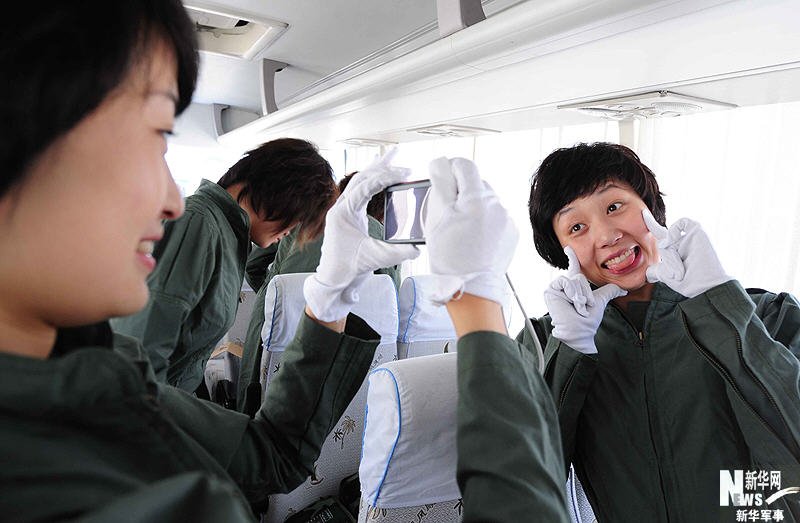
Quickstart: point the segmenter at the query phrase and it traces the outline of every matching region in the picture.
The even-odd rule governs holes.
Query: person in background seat
[[[323,235],[304,243],[298,242],[299,228],[295,228],[284,238],[278,242],[274,260],[269,260],[268,249],[255,248],[247,261],[246,272],[251,275],[248,281],[252,288],[257,291],[249,324],[247,330],[237,387],[237,409],[253,416],[261,402],[261,389],[259,369],[263,352],[261,333],[264,323],[264,302],[267,286],[275,275],[315,271],[320,260]],[[367,206],[367,225],[370,237],[378,239],[383,239],[383,228],[385,193],[381,192],[372,197]],[[391,276],[396,288],[400,286],[400,266],[377,269],[375,274],[387,274]],[[343,192],[357,172],[353,172],[345,176],[338,184],[339,193]],[[266,273],[262,280],[259,275],[266,265]]]
[[[336,190],[330,166],[313,144],[302,140],[285,138],[268,142],[248,152],[216,184],[204,179],[195,195],[187,197],[183,216],[165,225],[164,236],[155,246],[153,256],[158,263],[149,277],[150,299],[146,307],[135,315],[117,319],[111,323],[115,331],[141,339],[159,380],[206,397],[203,376],[205,365],[215,346],[233,324],[238,306],[246,262],[252,242],[261,247],[271,246],[295,227],[300,244],[320,234],[324,223],[324,214],[335,197]]]

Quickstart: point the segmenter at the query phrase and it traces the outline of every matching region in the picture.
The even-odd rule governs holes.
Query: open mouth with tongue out
[[[602,263],[601,267],[609,271],[614,274],[624,274],[638,267],[642,258],[641,249],[637,244],[626,249],[619,251]]]

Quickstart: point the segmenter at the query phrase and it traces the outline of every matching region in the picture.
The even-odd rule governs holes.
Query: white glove
[[[517,229],[506,211],[491,188],[482,181],[474,162],[461,158],[438,158],[430,163],[431,189],[424,229],[426,241],[429,251],[431,273],[437,276],[435,290],[430,294],[434,303],[443,304],[465,292],[502,304],[506,286],[505,273],[512,259],[518,239]]]
[[[661,281],[681,295],[691,298],[703,293],[716,286],[733,279],[726,274],[707,235],[698,223],[687,218],[681,218],[668,229],[657,222],[648,209],[642,211],[645,224],[658,241],[660,261],[646,269],[647,280],[652,283]]]
[[[593,339],[602,320],[608,302],[618,297],[625,296],[628,292],[613,284],[607,284],[593,291],[587,279],[580,271],[580,266],[577,256],[572,248],[567,246],[564,251],[569,261],[567,273],[554,280],[544,292],[544,299],[553,323],[552,335],[577,351],[586,354],[598,353]]]
[[[327,213],[320,261],[315,274],[306,279],[304,286],[304,295],[308,306],[316,318],[325,322],[337,321],[347,316],[353,305],[359,300],[358,289],[368,275],[377,269],[396,265],[405,260],[415,258],[420,254],[416,246],[405,244],[391,244],[369,237],[366,207],[372,196],[386,187],[407,180],[411,170],[391,166],[390,162],[396,150],[392,150],[355,176]]]

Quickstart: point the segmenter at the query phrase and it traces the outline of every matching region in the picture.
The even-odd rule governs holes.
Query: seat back
[[[401,285],[398,296],[400,322],[398,340],[398,359],[403,359],[456,351],[456,334],[451,320],[445,307],[434,305],[429,298],[435,276],[421,275],[406,278]]]
[[[245,282],[240,293],[238,306],[234,322],[228,331],[217,344],[208,360],[204,371],[205,383],[211,399],[221,404],[215,397],[218,382],[226,381],[231,384],[225,388],[232,387],[231,391],[236,391],[238,386],[239,369],[242,356],[242,347],[246,338],[247,328],[255,301],[255,294]],[[235,393],[225,401],[236,403]]]
[[[312,476],[291,493],[270,496],[269,509],[263,521],[270,522],[283,522],[288,515],[298,511],[322,497],[337,494],[340,480],[357,472],[361,451],[366,390],[366,380],[323,444]],[[269,386],[275,373],[279,371],[284,350],[293,337],[305,305],[302,292],[303,283],[310,273],[278,275],[270,281],[265,298],[265,322],[262,335],[264,349],[262,357],[262,383],[264,394],[268,394]],[[371,274],[359,290],[360,301],[354,305],[352,312],[366,321],[382,338],[376,351],[372,366],[395,360],[397,356],[396,344],[398,323],[396,290],[390,276]]]
[[[359,469],[362,495],[359,514],[359,522],[383,521],[388,523],[418,521],[421,516],[438,523],[461,522],[461,501],[456,479],[457,354],[451,353],[400,360],[382,365],[370,372],[362,459]]]
[[[456,466],[457,354],[453,353],[399,360],[382,365],[369,374],[362,460],[359,469],[362,496],[360,502],[358,522],[404,523],[423,519],[443,523],[461,521],[461,501],[455,477]],[[572,468],[566,485],[569,517],[573,523],[595,523],[596,519],[583,488]]]
[[[567,484],[567,490],[568,510],[570,518],[573,523],[596,523],[597,521],[582,485],[578,479],[572,466],[570,467]]]
[[[300,320],[304,312],[305,302],[303,294],[303,283],[310,273],[295,273],[293,274],[279,275],[270,280],[265,294],[264,315],[264,321],[261,334],[263,348],[259,373],[259,380],[261,384],[262,400],[274,374],[279,370],[283,352],[293,338]]]

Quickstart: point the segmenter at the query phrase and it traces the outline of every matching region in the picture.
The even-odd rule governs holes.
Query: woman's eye
[[[163,135],[165,138],[169,136],[173,136],[174,135],[174,131],[171,129],[161,129],[163,130],[159,130],[159,133]]]
[[[620,209],[621,205],[622,205],[621,202],[615,202],[608,206],[607,211],[607,213],[611,213],[616,211]]]
[[[570,231],[572,234],[580,232],[585,226],[582,224],[578,223],[571,226]]]

